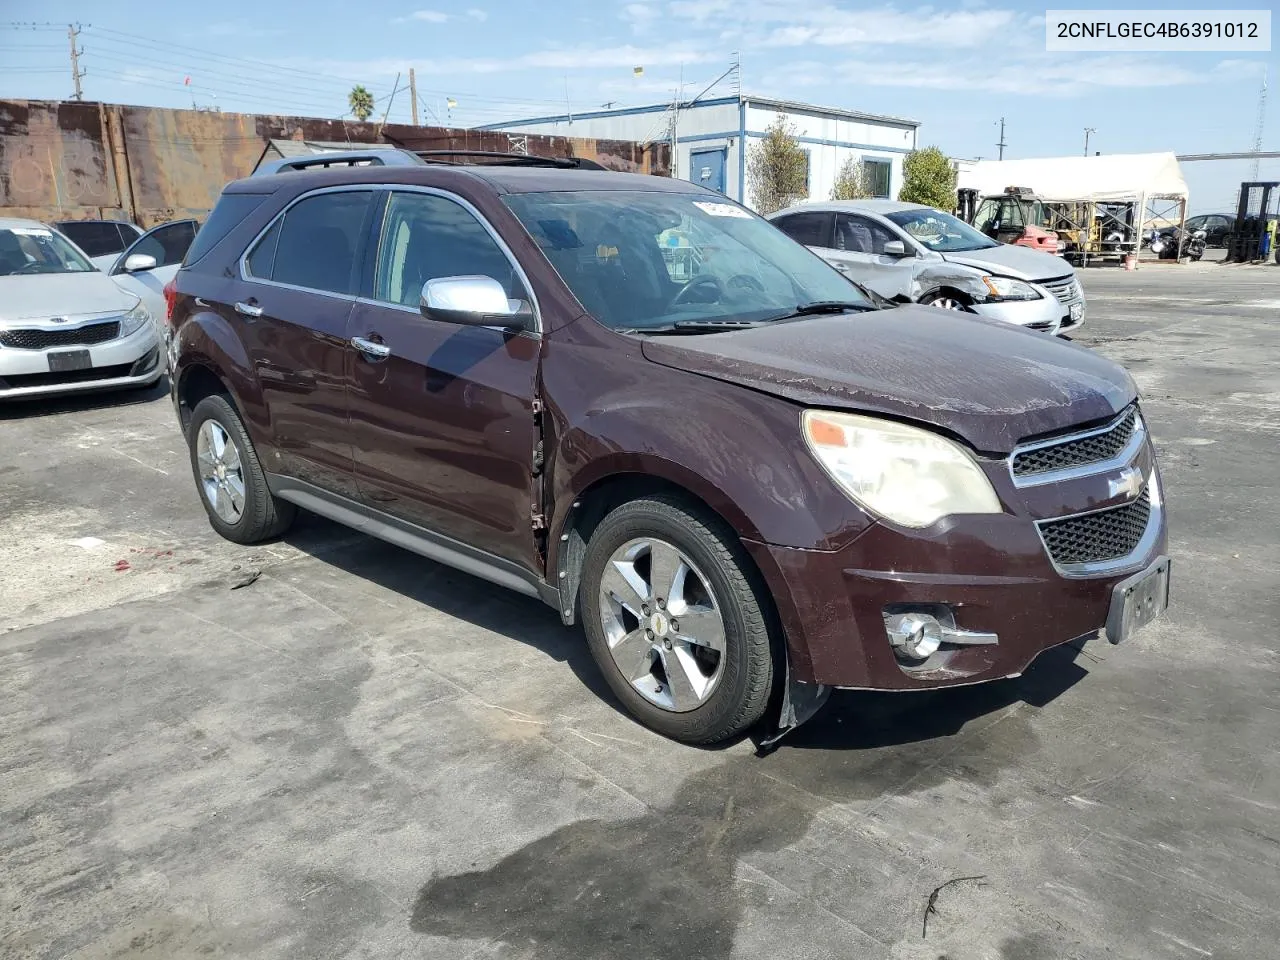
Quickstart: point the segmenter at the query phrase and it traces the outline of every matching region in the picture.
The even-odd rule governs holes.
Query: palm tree
[[[351,90],[348,97],[350,111],[359,121],[365,121],[373,113],[374,107],[373,97],[363,85],[357,84]]]

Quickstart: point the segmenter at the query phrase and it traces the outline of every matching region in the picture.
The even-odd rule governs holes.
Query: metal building
[[[895,197],[902,184],[902,159],[916,146],[918,121],[744,94],[681,103],[678,108],[669,103],[507,121],[476,128],[481,130],[633,140],[644,143],[671,140],[674,115],[675,163],[674,175],[710,187],[749,205],[752,198],[746,163],[749,146],[761,138],[780,113],[795,126],[797,138],[809,157],[809,200],[827,200],[837,175],[846,158],[855,157],[865,162],[877,196]]]

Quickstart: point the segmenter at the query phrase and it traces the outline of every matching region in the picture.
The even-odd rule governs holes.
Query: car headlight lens
[[[1011,278],[990,276],[982,276],[982,281],[988,292],[988,299],[993,300],[1007,300],[1014,301],[1040,299],[1040,295],[1031,285],[1023,281]]]
[[[152,321],[152,316],[140,300],[122,319],[120,331],[120,337],[128,336],[136,332],[144,325]]]
[[[871,512],[903,526],[922,528],[949,514],[995,514],[1003,511],[992,485],[970,455],[957,444],[932,432],[891,421],[823,410],[806,410],[802,417],[802,428],[807,446],[827,473],[850,498]]]

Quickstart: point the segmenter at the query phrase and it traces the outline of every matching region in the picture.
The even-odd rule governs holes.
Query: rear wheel
[[[615,694],[638,720],[662,734],[687,743],[713,743],[741,734],[760,719],[768,705],[774,679],[774,659],[766,604],[736,537],[721,522],[678,498],[660,496],[631,502],[613,511],[597,527],[587,547],[580,595],[585,633],[593,655]]]
[[[296,511],[293,505],[275,498],[268,488],[265,476],[244,425],[231,403],[220,394],[202,399],[192,412],[189,428],[189,440],[191,463],[202,503],[213,527],[223,537],[236,543],[251,544],[279,536],[292,524]]]

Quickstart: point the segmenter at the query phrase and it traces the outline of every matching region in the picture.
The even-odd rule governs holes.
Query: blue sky
[[[85,98],[165,106],[218,105],[221,109],[339,117],[352,81],[364,82],[385,109],[398,71],[415,67],[424,122],[470,125],[592,107],[667,101],[682,81],[689,97],[727,68],[735,51],[741,53],[744,88],[750,92],[902,116],[922,121],[922,143],[936,144],[955,157],[995,157],[999,117],[1006,118],[1007,158],[1082,153],[1085,126],[1095,128],[1090,148],[1109,153],[1173,150],[1180,153],[1244,150],[1251,146],[1263,66],[1269,63],[1272,85],[1263,146],[1280,145],[1280,66],[1274,53],[1052,54],[1044,52],[1043,4],[971,0],[951,5],[810,0],[639,0],[611,3],[586,0],[389,0],[285,2],[233,0],[188,5],[129,2],[45,2],[40,5],[0,0],[0,25],[12,18],[35,18],[49,28],[0,28],[0,97],[64,98],[71,92],[65,22],[81,22]],[[1195,212],[1230,207],[1248,163],[1184,164]],[[391,120],[409,121],[409,97],[402,91],[391,103]],[[1280,180],[1280,162],[1263,162],[1262,176]],[[1158,8],[1131,0],[1109,7]],[[1159,8],[1211,6],[1164,1]],[[1059,1],[1053,7],[1108,7]]]

